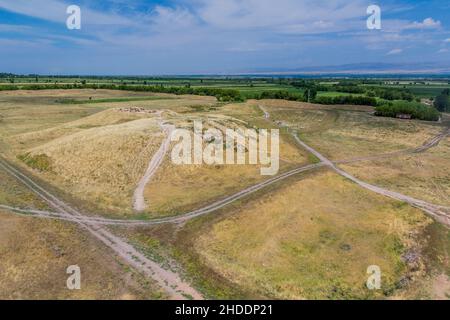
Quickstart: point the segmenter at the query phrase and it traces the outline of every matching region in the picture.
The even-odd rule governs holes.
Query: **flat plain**
[[[448,298],[450,286],[448,260],[450,241],[448,229],[409,204],[382,196],[362,188],[321,163],[317,157],[297,143],[296,137],[344,170],[366,182],[440,206],[449,207],[450,181],[450,143],[448,137],[420,153],[411,151],[442,133],[448,127],[448,115],[439,123],[374,117],[372,106],[327,106],[279,100],[250,100],[240,103],[226,103],[204,96],[156,94],[121,91],[80,89],[76,90],[8,91],[0,92],[0,153],[5,160],[42,187],[90,217],[112,223],[103,227],[123,239],[148,258],[185,279],[206,298],[345,299]],[[52,211],[56,210],[0,166],[0,298],[47,298],[120,299],[171,298],[151,276],[140,274],[74,222],[38,218],[29,210]],[[167,153],[143,190],[146,208],[137,212],[133,206],[136,188],[167,136],[162,124],[191,130],[194,120],[202,121],[207,128],[275,128],[281,130],[279,180],[260,175],[260,165],[174,165]],[[65,289],[65,267],[78,263],[86,273],[83,290],[75,293]],[[382,269],[382,286],[379,291],[366,288],[367,269],[372,264]],[[175,218],[228,199],[233,199],[204,214],[180,220]],[[118,222],[143,222],[139,225],[122,225]],[[14,208],[30,211],[20,216]],[[241,191],[246,191],[243,197],[232,198]],[[261,184],[265,187],[251,189]]]

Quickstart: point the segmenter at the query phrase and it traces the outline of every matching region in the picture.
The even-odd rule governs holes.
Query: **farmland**
[[[261,75],[257,77],[241,76],[195,76],[173,77],[96,77],[23,76],[5,74],[0,77],[0,90],[7,87],[34,86],[51,87],[69,85],[88,86],[93,85],[141,87],[150,86],[189,88],[203,88],[235,90],[241,93],[242,97],[246,99],[256,98],[264,92],[284,91],[297,96],[303,96],[307,90],[317,91],[318,97],[363,96],[370,96],[382,100],[388,100],[399,97],[398,93],[409,94],[415,98],[434,98],[450,86],[448,79],[430,78],[430,80],[411,80],[397,79],[393,76],[384,78],[358,79],[340,76],[330,79],[312,76],[306,79],[299,76],[290,76],[278,77]]]

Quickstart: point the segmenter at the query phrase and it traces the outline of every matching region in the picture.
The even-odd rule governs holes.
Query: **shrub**
[[[450,112],[450,101],[449,92],[447,91],[443,91],[441,95],[437,96],[434,101],[434,104],[435,108],[442,112]]]
[[[356,85],[335,85],[333,89],[335,90],[333,91],[348,93],[359,94],[363,94],[367,91],[362,87],[360,87]]]
[[[332,105],[362,105],[375,106],[377,105],[377,101],[376,99],[372,97],[358,96],[342,96],[330,97],[324,96],[320,96],[316,98],[314,102],[319,104]]]
[[[200,88],[182,87],[147,86],[143,85],[139,86],[130,86],[123,84],[118,85],[112,84],[58,84],[54,84],[44,85],[34,84],[18,86],[16,85],[0,86],[0,90],[37,90],[60,89],[66,90],[73,89],[100,89],[119,90],[141,92],[168,93],[168,94],[183,95],[188,94],[206,96],[214,96],[220,101],[232,101],[236,102],[243,101],[243,98],[238,90],[230,89],[212,88],[198,87]]]
[[[395,102],[381,105],[376,108],[375,116],[391,117],[396,118],[400,114],[406,114],[411,115],[412,119],[417,119],[429,121],[437,121],[440,119],[440,115],[439,111],[432,107],[429,107],[417,102],[397,101]]]
[[[50,159],[46,154],[32,155],[29,153],[25,153],[27,154],[20,155],[19,154],[18,159],[22,161],[26,164],[31,168],[41,171],[50,171],[51,167],[51,163]]]
[[[402,100],[413,101],[415,97],[409,90],[405,89],[387,88],[373,87],[369,87],[369,89],[375,93],[379,98],[392,101],[397,100]]]
[[[279,90],[275,90],[271,91],[264,91],[259,95],[258,99],[282,99],[292,101],[305,101],[303,96],[299,94],[293,93],[287,91]]]

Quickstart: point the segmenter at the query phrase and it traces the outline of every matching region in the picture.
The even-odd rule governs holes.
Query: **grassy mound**
[[[101,208],[110,212],[120,211],[131,212],[131,198],[135,187],[144,172],[149,161],[158,148],[164,136],[161,132],[156,119],[141,119],[120,124],[97,127],[80,131],[57,139],[30,150],[24,160],[29,166],[47,169],[47,163],[51,163],[51,172],[43,171],[44,177],[58,185],[61,189],[69,190],[83,200],[96,204]]]

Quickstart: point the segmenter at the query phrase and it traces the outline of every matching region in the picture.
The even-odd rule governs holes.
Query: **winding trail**
[[[154,219],[146,221],[144,220],[120,220],[97,217],[83,216],[82,218],[69,216],[59,212],[52,212],[21,208],[16,208],[8,206],[0,205],[0,208],[6,209],[18,214],[46,218],[62,219],[76,222],[80,220],[88,222],[94,222],[103,225],[128,226],[150,226],[169,223],[182,223],[194,218],[216,211],[232,203],[258,191],[268,186],[303,172],[306,172],[318,168],[323,167],[324,163],[317,163],[297,168],[247,188],[239,192],[217,201],[203,208],[186,213],[171,217]],[[0,169],[1,167],[1,160],[0,162]]]
[[[367,161],[378,160],[388,158],[411,154],[416,154],[423,153],[434,147],[438,146],[441,141],[446,138],[450,136],[450,128],[444,128],[443,132],[427,141],[421,146],[413,149],[408,149],[379,155],[364,157],[354,158],[352,159],[337,161],[333,163],[337,164],[346,164],[358,162]]]
[[[449,216],[450,208],[442,206],[435,205],[375,186],[369,184],[360,180],[339,168],[337,164],[356,162],[397,156],[402,154],[423,152],[439,144],[439,142],[450,135],[450,128],[446,128],[446,130],[437,136],[431,139],[418,148],[375,156],[333,162],[311,147],[301,140],[294,131],[292,135],[298,144],[303,148],[317,157],[320,161],[320,163],[308,165],[294,169],[247,188],[235,194],[226,197],[202,208],[186,213],[170,217],[151,219],[153,220],[129,220],[111,219],[99,217],[83,216],[82,218],[70,216],[57,212],[37,211],[37,210],[22,208],[16,208],[0,205],[0,207],[15,213],[30,216],[67,220],[77,222],[81,220],[102,225],[127,226],[150,226],[171,223],[182,223],[194,218],[211,213],[266,187],[300,173],[316,169],[321,167],[328,166],[338,173],[365,188],[378,193],[398,200],[405,201],[416,207],[419,207],[431,215],[441,218],[445,218]],[[270,119],[270,114],[264,107],[259,106],[264,113],[264,119]],[[153,170],[147,170],[150,171],[150,180]],[[155,168],[152,164],[149,168]]]
[[[367,183],[357,178],[340,168],[334,163],[319,152],[308,145],[299,138],[296,132],[293,132],[292,135],[298,144],[319,159],[323,165],[327,166],[340,175],[348,179],[366,189],[376,193],[390,198],[408,203],[412,206],[420,209],[447,226],[450,226],[450,208],[436,205],[408,196]],[[401,151],[397,153],[393,153],[394,156],[402,153],[419,153],[424,152],[438,145],[442,140],[450,135],[450,128],[446,128],[441,134],[431,139],[420,147],[407,151]],[[264,113],[266,119],[270,119],[270,115],[264,107],[259,106]],[[362,161],[361,159],[365,160],[368,158],[360,158],[353,161]],[[346,162],[338,162],[341,163],[349,163],[348,161]]]
[[[330,168],[340,175],[352,181],[362,187],[378,194],[397,200],[405,202],[424,211],[445,225],[450,226],[450,208],[436,205],[404,195],[400,193],[388,190],[365,182],[359,179],[338,167],[337,165],[328,159],[316,150],[312,148],[302,141],[300,139],[297,134],[292,134],[297,143],[320,159],[322,163]],[[419,148],[410,151],[407,153],[414,153],[423,152],[435,146],[448,135],[448,130],[446,134],[441,134]]]
[[[131,227],[136,226],[148,226],[147,222],[140,220],[129,220],[111,219],[99,217],[94,217],[88,216],[78,217],[56,212],[45,211],[27,208],[21,208],[13,207],[5,205],[0,205],[0,209],[7,210],[21,216],[31,216],[37,218],[53,219],[58,220],[62,220],[72,222],[84,222],[95,223],[100,225],[119,226],[127,226]]]
[[[139,182],[133,196],[133,207],[135,211],[140,212],[144,211],[147,206],[145,201],[144,192],[146,186],[157,171],[164,159],[164,158],[168,151],[170,146],[171,140],[170,138],[172,133],[175,128],[173,125],[165,124],[161,120],[160,126],[165,133],[166,137],[162,143],[159,149],[152,158],[144,175]]]
[[[36,183],[26,175],[0,157],[0,168],[8,173],[29,188],[51,206],[57,212],[42,211],[31,209],[23,209],[0,205],[0,208],[17,214],[42,218],[63,220],[73,222],[78,224],[112,250],[127,263],[137,270],[142,272],[156,281],[169,295],[173,299],[184,299],[188,298],[203,299],[202,295],[182,279],[180,275],[170,270],[163,269],[160,265],[146,257],[122,239],[118,237],[105,228],[106,225],[124,226],[148,226],[166,223],[180,223],[218,210],[232,203],[275,183],[279,182],[297,174],[322,167],[329,167],[337,173],[366,189],[387,197],[405,202],[424,211],[437,220],[450,227],[450,208],[432,204],[364,182],[336,166],[340,163],[347,163],[383,157],[389,157],[407,153],[417,153],[424,152],[437,145],[445,138],[450,135],[449,127],[444,132],[430,140],[420,147],[413,149],[378,156],[346,160],[333,163],[319,152],[302,141],[295,132],[291,134],[300,146],[317,157],[320,162],[291,170],[278,176],[271,178],[211,204],[203,208],[187,213],[173,217],[161,218],[148,221],[136,220],[118,220],[84,215],[55,196]],[[137,187],[134,197],[134,208],[139,211],[146,207],[143,195],[143,190],[159,167],[170,145],[170,135],[174,127],[160,123],[168,136],[150,162],[147,170]],[[269,121],[270,115],[263,107],[259,106],[264,113],[264,118]]]
[[[81,227],[103,243],[120,257],[129,265],[151,278],[162,288],[166,291],[170,298],[178,300],[190,298],[198,300],[203,299],[202,295],[181,278],[178,274],[170,270],[163,269],[159,264],[151,260],[138,251],[132,246],[106,229],[98,222],[92,221],[75,209],[64,202],[36,183],[31,179],[11,165],[5,160],[0,157],[0,167],[26,186],[53,208],[57,210],[62,219],[76,222]]]

